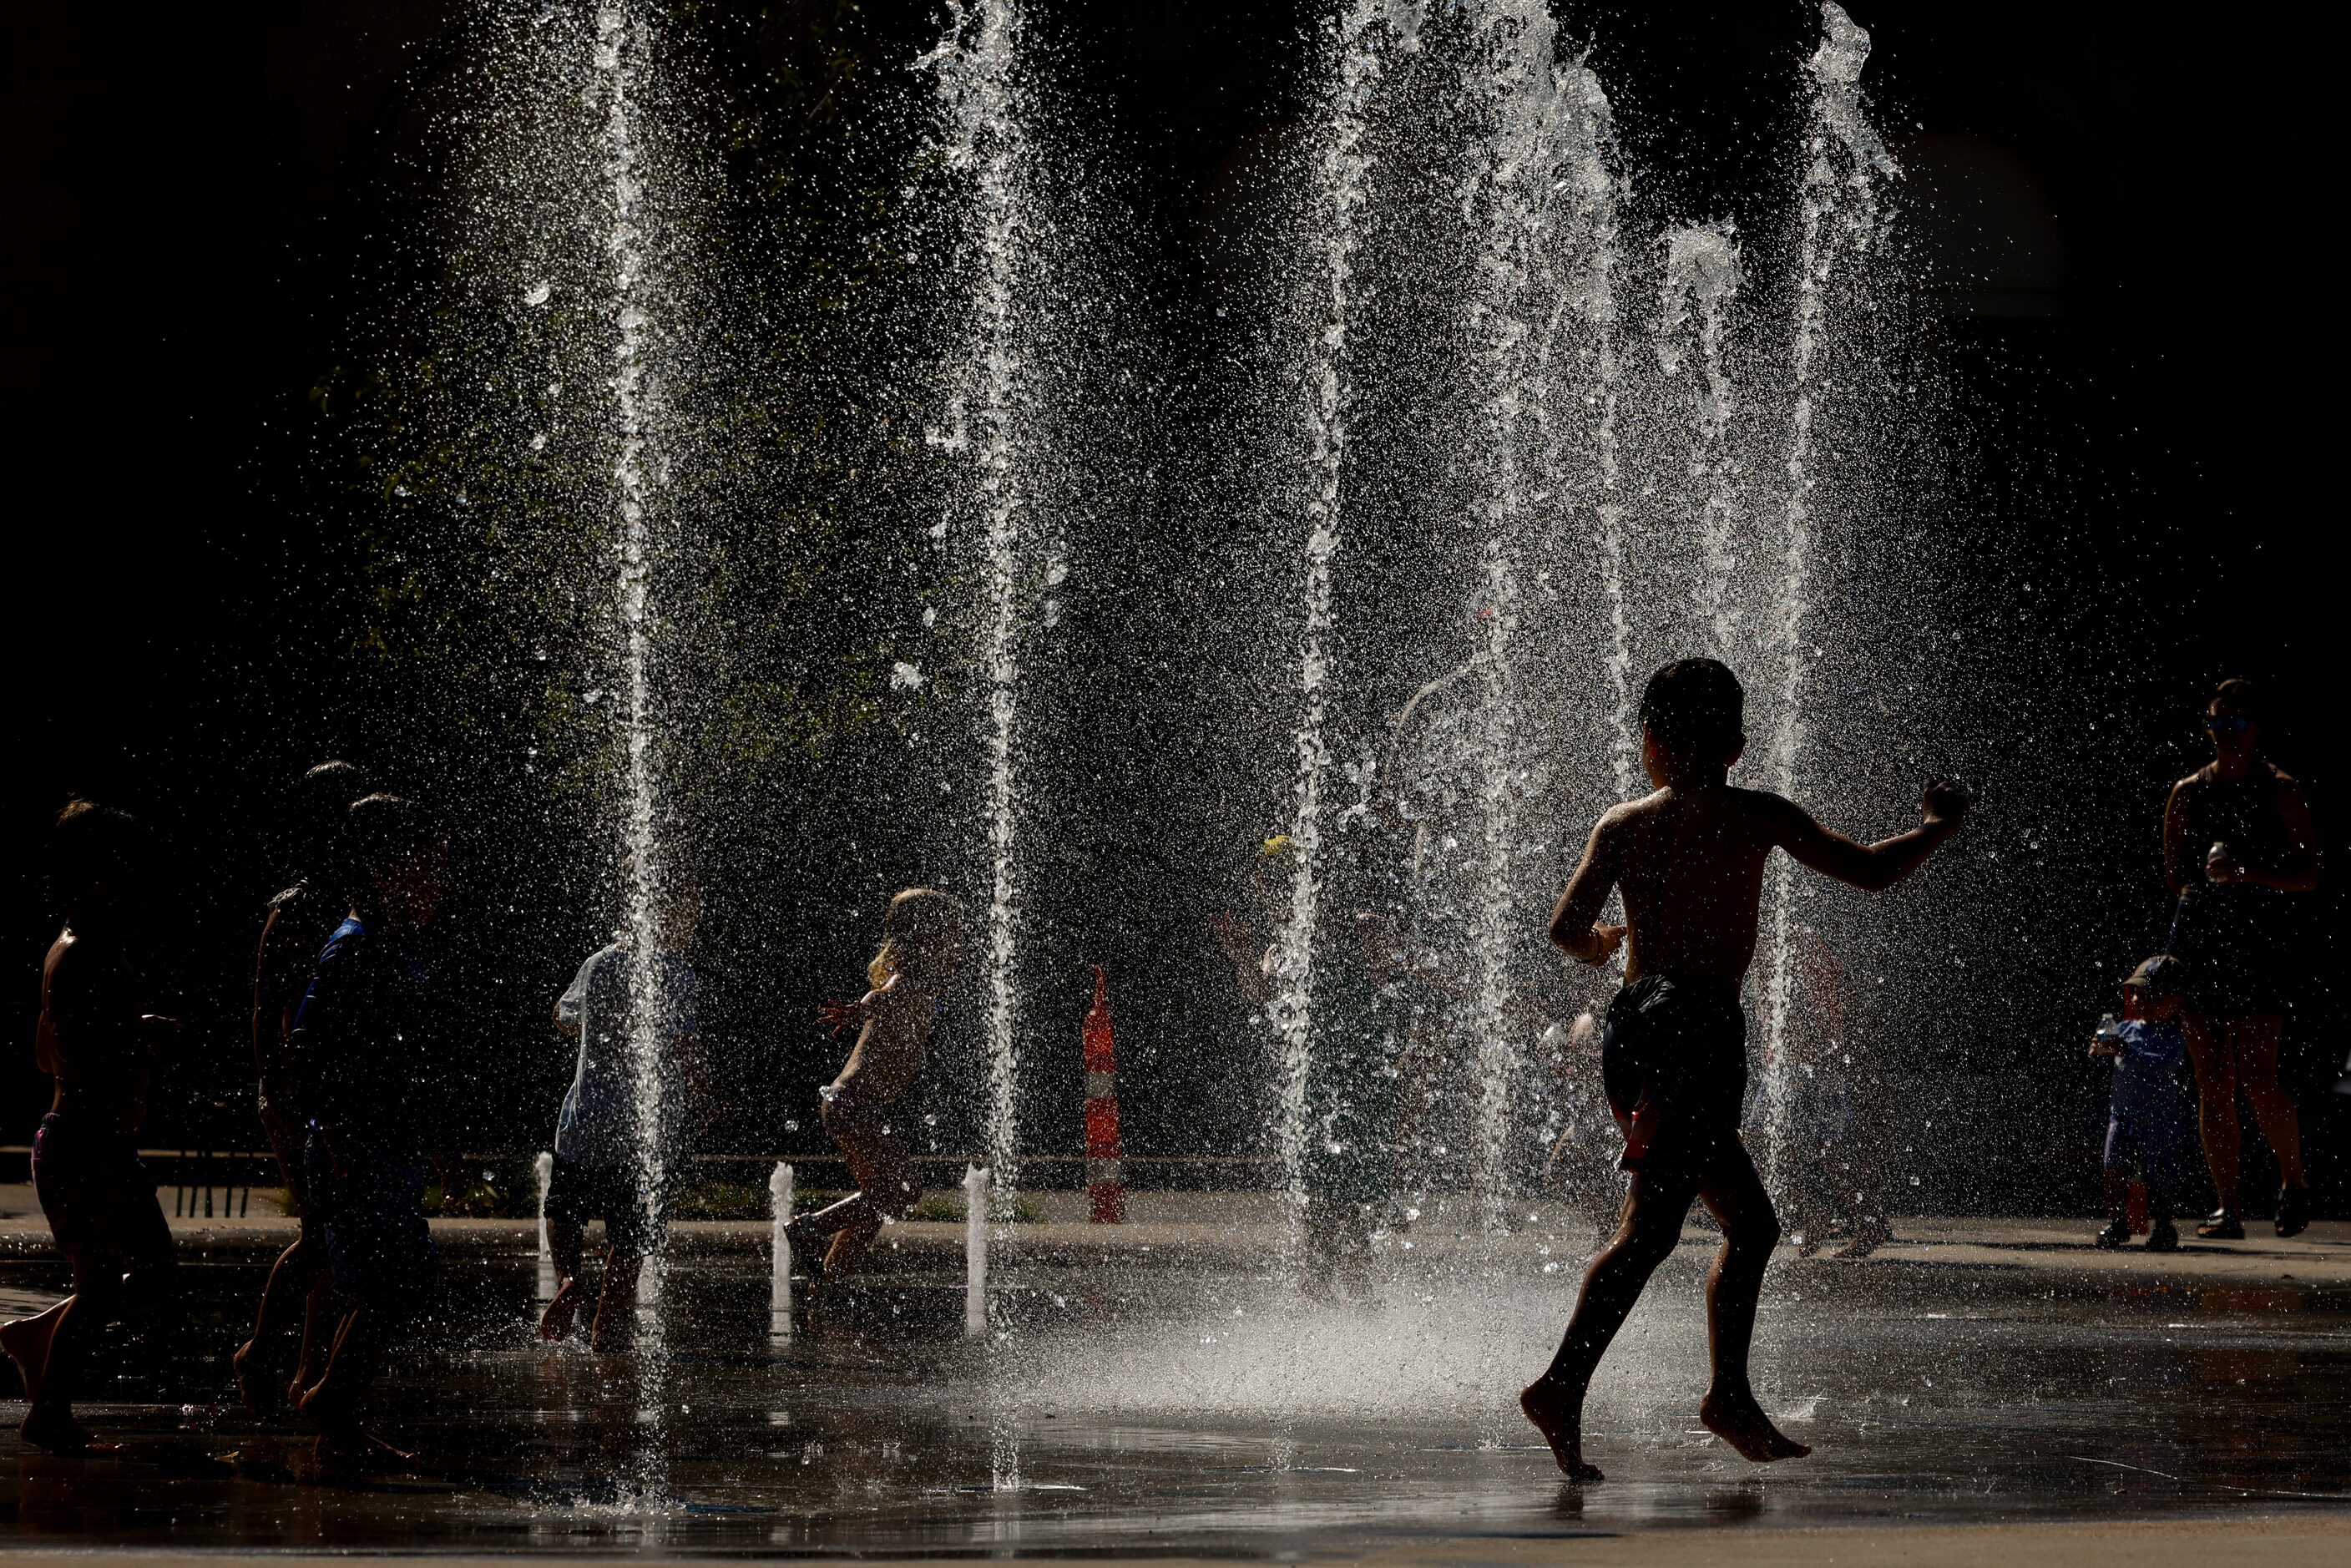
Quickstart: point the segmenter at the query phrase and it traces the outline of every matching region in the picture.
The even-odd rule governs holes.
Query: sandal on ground
[[[2116,1218],[2093,1237],[2093,1245],[2102,1249],[2119,1249],[2126,1245],[2130,1233],[2126,1219]]]
[[[2196,1228],[2199,1237],[2206,1239],[2232,1240],[2243,1239],[2245,1235],[2241,1219],[2235,1215],[2224,1211]]]

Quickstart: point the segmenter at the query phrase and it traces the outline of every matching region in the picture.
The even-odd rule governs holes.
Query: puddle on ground
[[[1282,1308],[1264,1280],[1157,1270],[1111,1280],[1046,1270],[998,1296],[991,1336],[964,1339],[960,1281],[909,1275],[857,1291],[786,1338],[773,1333],[769,1281],[749,1259],[682,1260],[661,1292],[665,1356],[609,1359],[532,1338],[534,1266],[454,1261],[432,1317],[376,1399],[381,1429],[428,1456],[417,1473],[359,1484],[319,1481],[298,1424],[251,1419],[234,1406],[224,1355],[240,1335],[263,1275],[257,1267],[191,1264],[181,1318],[162,1333],[109,1346],[84,1415],[128,1452],[111,1460],[57,1460],[18,1447],[0,1466],[0,1540],[11,1545],[532,1550],[600,1547],[822,1551],[1337,1552],[1409,1536],[1573,1534],[1670,1526],[2004,1521],[2336,1506],[2351,1501],[2351,1299],[2311,1290],[2056,1290],[1977,1270],[1787,1270],[1759,1329],[1758,1388],[1814,1458],[1762,1470],[1745,1464],[1696,1426],[1704,1350],[1696,1259],[1672,1264],[1622,1339],[1593,1396],[1590,1451],[1612,1479],[1565,1488],[1510,1403],[1518,1385],[1543,1364],[1573,1297],[1562,1281],[1391,1281],[1369,1301]],[[54,1264],[0,1265],[0,1293],[20,1304],[62,1288]]]

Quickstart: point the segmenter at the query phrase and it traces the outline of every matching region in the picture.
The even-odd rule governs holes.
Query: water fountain
[[[1347,530],[1342,504],[1348,378],[1383,373],[1349,328],[1350,268],[1359,233],[1409,194],[1374,181],[1356,148],[1388,116],[1416,128],[1416,155],[1437,167],[1458,156],[1465,256],[1431,276],[1458,297],[1468,348],[1460,363],[1468,528],[1424,548],[1463,551],[1458,570],[1432,572],[1469,601],[1454,673],[1423,684],[1395,733],[1416,752],[1384,787],[1408,791],[1416,960],[1460,988],[1460,1001],[1422,1012],[1471,1099],[1467,1125],[1432,1139],[1437,1179],[1467,1183],[1487,1228],[1500,1228],[1548,1089],[1526,1066],[1547,1000],[1537,918],[1597,810],[1640,789],[1632,687],[1646,664],[1703,651],[1746,673],[1765,783],[1784,789],[1795,780],[1807,639],[1806,565],[1816,549],[1812,438],[1828,274],[1866,246],[1869,179],[1887,168],[1853,96],[1866,38],[1832,5],[1813,66],[1814,127],[1797,235],[1792,349],[1746,334],[1765,323],[1738,308],[1761,246],[1742,254],[1728,223],[1666,225],[1649,246],[1627,246],[1620,227],[1632,181],[1618,172],[1606,92],[1586,65],[1557,59],[1556,28],[1544,7],[1495,0],[1428,44],[1454,64],[1461,110],[1449,120],[1381,96],[1379,17],[1366,5],[1343,10],[1328,75],[1332,96],[1302,264],[1331,294],[1302,343],[1316,484],[1308,496],[1290,912],[1278,951],[1276,1119],[1293,1191],[1304,1086],[1312,1075],[1318,922],[1328,896],[1326,777],[1332,758],[1363,743],[1331,718],[1363,672],[1338,668],[1329,650],[1353,629],[1332,620],[1332,570]],[[1626,273],[1654,278],[1653,357],[1628,362],[1618,341]],[[1756,443],[1789,430],[1785,494],[1766,490],[1748,465]],[[1773,1082],[1781,1005],[1763,986],[1766,1091]],[[1599,681],[1577,680],[1569,650],[1588,651]],[[1430,480],[1384,472],[1368,483],[1430,488]],[[1438,351],[1424,335],[1386,351]],[[1786,919],[1783,873],[1771,926]],[[1784,358],[1790,385],[1769,378]]]
[[[538,1273],[536,1299],[542,1301],[551,1300],[559,1286],[555,1271],[550,1236],[548,1228],[547,1196],[553,1171],[554,1155],[543,1150],[534,1158],[537,1217],[537,1248]]]
[[[1316,331],[1300,359],[1308,446],[1303,503],[1302,604],[1297,668],[1300,716],[1294,733],[1295,764],[1287,916],[1274,944],[1272,1017],[1280,1051],[1275,1071],[1276,1143],[1288,1217],[1288,1248],[1293,1256],[1305,1208],[1309,1078],[1313,1051],[1314,980],[1323,894],[1323,796],[1332,752],[1325,734],[1332,662],[1332,571],[1343,543],[1349,372],[1347,356],[1358,213],[1364,201],[1368,163],[1360,148],[1385,51],[1416,44],[1420,6],[1352,0],[1325,44],[1335,64],[1315,152],[1313,252]]]
[[[1656,345],[1659,362],[1669,383],[1695,362],[1698,381],[1691,395],[1693,435],[1688,455],[1688,492],[1683,505],[1698,514],[1698,579],[1690,593],[1700,646],[1726,663],[1739,664],[1742,653],[1732,599],[1733,576],[1740,563],[1733,546],[1740,513],[1729,437],[1737,398],[1724,361],[1729,308],[1745,280],[1734,239],[1727,225],[1678,228],[1663,236],[1666,256]]]
[[[770,1270],[769,1334],[772,1343],[789,1341],[793,1335],[791,1272],[793,1260],[789,1227],[794,1213],[794,1169],[789,1163],[778,1162],[772,1169],[768,1182],[770,1213]]]
[[[963,552],[981,584],[976,662],[980,704],[982,873],[987,894],[979,955],[986,992],[987,1090],[985,1117],[987,1166],[1007,1191],[1019,1182],[1019,964],[1022,664],[1033,579],[1055,589],[1068,570],[1054,544],[1031,517],[1023,482],[1023,352],[1015,292],[1028,261],[1028,169],[1018,68],[1023,20],[1018,0],[950,0],[946,27],[937,47],[916,64],[935,73],[940,152],[950,170],[967,182],[968,209],[958,262],[959,287],[968,288],[960,344],[948,357],[946,414],[929,440],[955,466],[946,511],[929,531],[944,548]]]
[[[1879,226],[1876,183],[1899,171],[1863,112],[1858,84],[1871,40],[1833,0],[1823,0],[1823,37],[1805,67],[1813,87],[1802,162],[1791,371],[1793,393],[1786,461],[1779,593],[1770,631],[1779,665],[1773,695],[1776,708],[1765,772],[1766,787],[1787,794],[1798,788],[1805,730],[1801,716],[1811,660],[1806,644],[1813,633],[1809,586],[1815,546],[1813,436],[1822,356],[1829,342],[1828,289],[1868,257]],[[1793,867],[1782,858],[1772,870],[1763,982],[1764,1095],[1767,1131],[1775,1154],[1786,1134],[1789,1092],[1785,1055],[1792,972]]]

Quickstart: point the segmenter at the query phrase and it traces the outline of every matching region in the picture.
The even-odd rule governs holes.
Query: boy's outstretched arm
[[[1922,822],[1917,828],[1865,846],[1824,828],[1799,806],[1782,800],[1777,843],[1800,863],[1824,875],[1872,892],[1884,891],[1918,869],[1962,825],[1970,802],[1964,790],[1953,782],[1928,783],[1922,794]]]
[[[1582,859],[1555,909],[1548,929],[1552,941],[1570,956],[1595,967],[1610,958],[1625,940],[1625,927],[1595,924],[1616,882],[1615,854],[1610,818],[1604,815],[1593,830]]]

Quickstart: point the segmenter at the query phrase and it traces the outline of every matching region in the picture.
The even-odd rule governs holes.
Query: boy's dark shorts
[[[174,1245],[157,1197],[156,1186],[130,1137],[114,1129],[51,1112],[43,1118],[37,1134],[30,1161],[33,1183],[59,1250],[69,1257],[84,1251],[101,1252],[123,1259],[128,1268],[168,1268],[175,1262]]]
[[[305,1149],[308,1197],[324,1229],[331,1275],[337,1289],[368,1301],[403,1301],[430,1285],[437,1266],[437,1251],[421,1206],[427,1165],[421,1157],[371,1150],[351,1151],[345,1172],[337,1174],[324,1141],[313,1127]]]
[[[640,1176],[627,1166],[597,1166],[571,1160],[559,1154],[555,1158],[546,1194],[546,1214],[549,1219],[583,1227],[598,1218],[605,1223],[607,1245],[617,1252],[643,1258],[659,1249],[665,1238],[666,1194],[656,1191],[648,1206]]]
[[[1651,975],[1622,989],[1608,1006],[1602,1046],[1603,1083],[1613,1113],[1627,1138],[1619,1168],[1647,1173],[1656,1180],[1701,1184],[1749,1159],[1738,1134],[1746,1092],[1745,1019],[1735,985]]]

